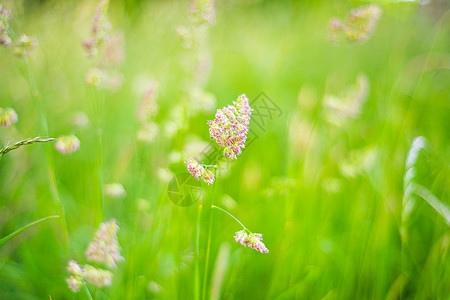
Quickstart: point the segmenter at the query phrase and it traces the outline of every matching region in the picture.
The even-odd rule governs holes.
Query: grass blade
[[[9,240],[27,229],[31,227],[48,219],[57,218],[59,218],[59,215],[54,215],[52,216],[48,216],[30,223],[22,227],[10,234],[0,239],[0,246],[2,245]]]
[[[450,210],[446,204],[441,202],[441,201],[426,188],[418,184],[414,184],[413,187],[414,193],[422,198],[430,204],[445,220],[448,226],[450,226]]]

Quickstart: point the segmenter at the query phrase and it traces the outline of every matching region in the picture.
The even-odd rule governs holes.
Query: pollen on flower
[[[93,240],[91,241],[85,254],[87,259],[92,262],[101,263],[111,268],[115,268],[117,262],[124,258],[119,254],[121,249],[117,239],[117,234],[119,227],[115,219],[111,220],[100,224],[100,227],[96,233]]]
[[[245,148],[245,144],[249,127],[248,127],[252,110],[249,104],[248,99],[243,93],[234,103],[233,101],[234,106],[230,106],[217,110],[215,117],[215,120],[208,121],[210,137],[215,140],[220,146],[224,147],[224,155],[232,159],[236,159],[242,152],[241,148]]]
[[[0,108],[0,126],[7,127],[17,122],[18,121],[18,117],[16,112],[11,108],[5,108],[7,109]]]
[[[256,233],[250,233],[245,230],[241,230],[241,231],[236,232],[234,237],[236,241],[237,242],[246,247],[248,246],[249,247],[262,253],[268,253],[269,251],[266,247],[262,241],[262,234]]]
[[[72,135],[71,136],[67,136],[59,138],[55,145],[55,147],[59,152],[63,154],[67,154],[78,150],[80,146],[80,142],[79,140],[76,136]]]

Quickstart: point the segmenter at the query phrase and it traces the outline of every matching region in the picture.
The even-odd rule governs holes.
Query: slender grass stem
[[[202,205],[198,205],[197,222],[196,234],[195,247],[195,280],[194,295],[194,299],[199,300],[200,298],[200,261],[199,257],[200,253],[200,241],[201,223]]]
[[[234,216],[230,213],[224,209],[214,205],[211,205],[211,208],[215,209],[214,208],[219,210],[225,213],[231,217],[240,224],[243,228],[244,229],[250,232],[251,234],[252,232],[248,229]]]
[[[2,245],[9,240],[27,229],[48,219],[57,218],[59,218],[58,214],[53,216],[48,216],[30,223],[22,227],[10,234],[0,239],[0,246]]]
[[[83,291],[84,289],[86,296],[87,294],[88,299],[93,300],[92,296],[89,290],[89,289],[85,283],[83,286]]]
[[[49,143],[46,148],[46,153],[47,161],[50,183],[50,188],[53,201],[59,211],[59,215],[61,216],[61,222],[64,244],[66,252],[68,248],[68,233],[64,209],[61,202],[58,189],[52,153]],[[27,71],[28,77],[29,82],[31,86],[31,93],[32,97],[39,107],[40,112],[41,128],[43,136],[48,136],[48,125],[44,106],[33,73],[29,64],[26,54],[23,58],[25,66]]]
[[[208,210],[209,218],[209,222],[208,231],[207,242],[206,251],[205,264],[203,280],[202,295],[202,299],[206,299],[208,277],[209,259],[210,257],[211,239],[213,220],[213,215],[210,210],[209,212]],[[212,192],[211,203],[210,208],[213,206],[214,202],[214,195],[216,183],[216,181],[214,181]],[[214,169],[214,176],[216,179],[216,169]]]
[[[98,188],[98,204],[99,210],[98,208],[97,223],[100,224],[104,219],[104,197],[103,166],[103,154],[102,131],[100,111],[101,110],[102,102],[101,104],[96,96],[97,95],[93,87],[91,90],[92,97],[93,111],[95,122],[96,132],[97,164]]]

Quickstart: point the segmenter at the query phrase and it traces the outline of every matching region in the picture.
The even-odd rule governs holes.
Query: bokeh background
[[[119,33],[124,41],[123,62],[115,67],[120,83],[109,89],[96,89],[86,84],[86,74],[96,62],[87,56],[81,42],[89,37],[97,3],[92,1],[1,1],[14,17],[11,24],[16,33],[37,37],[38,45],[27,59],[41,97],[48,125],[48,136],[55,137],[74,134],[81,140],[81,149],[65,156],[56,151],[53,144],[35,144],[12,151],[0,159],[0,237],[32,221],[64,211],[65,216],[36,225],[0,246],[0,299],[84,299],[87,295],[71,293],[66,284],[68,262],[71,258],[85,264],[84,251],[103,218],[99,199],[103,197],[104,220],[115,218],[120,226],[119,239],[124,259],[113,272],[113,286],[101,289],[90,286],[93,299],[195,299],[195,241],[199,202],[212,197],[212,187],[201,181],[202,199],[187,208],[170,202],[167,191],[173,176],[187,172],[183,161],[191,156],[198,157],[210,142],[207,121],[213,119],[216,109],[228,105],[244,92],[252,102],[263,91],[282,112],[264,118],[264,129],[255,124],[262,121],[254,116],[249,127],[258,135],[235,162],[217,172],[214,203],[228,210],[250,229],[262,233],[270,254],[262,254],[237,244],[232,237],[241,227],[227,215],[214,211],[205,298],[222,299],[448,299],[450,292],[450,233],[445,211],[449,204],[450,110],[450,15],[447,1],[216,1],[215,25],[204,24],[198,40],[188,35],[193,23],[189,1],[111,1],[108,13],[113,32]],[[46,135],[42,128],[42,108],[33,98],[25,61],[10,54],[9,49],[0,48],[0,107],[13,107],[20,119],[15,125],[0,129],[1,145],[24,138]],[[379,5],[383,13],[371,37],[364,43],[349,42],[341,34],[336,44],[329,41],[329,22],[334,16],[344,21],[350,10],[370,2]],[[416,160],[414,182],[432,192],[443,211],[405,188],[406,159],[414,138],[422,136],[425,143]],[[343,117],[327,106],[328,97],[344,95],[348,89],[355,89],[363,76],[367,95],[352,117]],[[143,125],[138,116],[148,86],[158,90],[153,96],[158,110],[151,116],[151,128],[143,138],[138,134]],[[113,183],[122,184],[117,189],[101,186]],[[51,165],[56,176],[53,185]],[[199,255],[204,262],[204,248]],[[101,133],[102,147],[97,143]]]

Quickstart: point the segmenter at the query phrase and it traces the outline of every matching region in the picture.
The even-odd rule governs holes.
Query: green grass
[[[120,227],[119,238],[124,259],[113,272],[113,286],[100,289],[89,286],[93,299],[194,299],[196,284],[196,242],[198,204],[185,208],[173,205],[167,194],[168,180],[161,177],[161,171],[185,172],[185,164],[170,159],[195,138],[210,142],[207,121],[214,118],[215,109],[230,104],[243,92],[252,100],[263,91],[283,110],[282,116],[267,120],[263,131],[251,119],[250,126],[259,136],[233,164],[226,174],[217,174],[214,204],[227,209],[252,231],[262,233],[270,254],[262,254],[237,244],[232,237],[242,227],[227,215],[213,209],[213,218],[206,295],[219,295],[221,299],[448,299],[450,292],[450,232],[445,218],[420,196],[410,195],[416,204],[405,219],[403,209],[405,161],[414,137],[424,136],[428,143],[417,159],[414,182],[430,191],[443,208],[449,206],[450,109],[449,44],[450,15],[447,3],[440,1],[424,4],[378,0],[384,12],[372,37],[364,44],[351,44],[342,39],[337,47],[327,42],[328,22],[333,17],[343,18],[362,1],[217,1],[217,23],[210,28],[209,44],[214,62],[205,89],[215,95],[218,102],[213,110],[195,115],[174,138],[160,133],[150,145],[136,140],[139,124],[136,115],[141,100],[135,91],[138,78],[149,77],[159,81],[158,113],[155,120],[163,132],[172,108],[185,100],[186,73],[181,62],[187,54],[175,32],[179,26],[189,24],[189,1],[112,1],[109,13],[113,28],[125,34],[125,60],[121,68],[123,86],[116,92],[92,92],[83,80],[91,64],[80,44],[88,35],[97,4],[90,1],[3,2],[14,14],[14,31],[37,37],[40,43],[29,58],[29,66],[35,78],[47,120],[49,137],[76,134],[81,142],[81,150],[65,156],[44,144],[27,145],[4,155],[0,161],[0,239],[36,220],[61,213],[59,198],[66,218],[46,221],[29,228],[0,246],[0,299],[88,299],[84,293],[72,294],[65,281],[67,263],[71,258],[85,264],[84,252],[100,221],[116,218]],[[25,63],[0,47],[0,107],[13,107],[20,117],[17,124],[0,130],[0,149],[5,143],[45,135],[39,105],[34,99]],[[359,116],[338,127],[325,121],[324,95],[335,95],[354,83],[359,73],[366,74],[371,88]],[[100,172],[104,183],[121,182],[127,194],[121,200],[101,195]],[[79,130],[71,122],[73,112],[83,111],[91,118],[88,126]],[[200,234],[200,284],[203,280],[207,231],[205,226]],[[99,151],[94,98],[103,99],[99,109],[103,148]],[[366,163],[353,162],[350,158],[371,151]],[[213,187],[202,182],[205,200],[211,196]],[[354,168],[354,177],[341,170],[346,161]],[[57,194],[48,173],[54,164]],[[68,231],[68,243],[65,247],[65,223]]]

